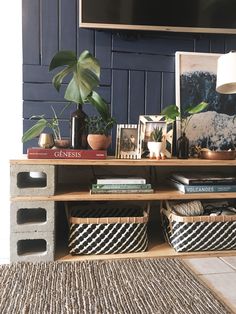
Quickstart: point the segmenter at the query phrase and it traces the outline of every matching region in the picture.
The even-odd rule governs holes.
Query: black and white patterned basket
[[[67,210],[70,227],[69,238],[69,251],[71,255],[86,254],[109,254],[135,252],[146,251],[148,243],[147,227],[149,212],[149,204],[147,210],[137,207],[127,207],[127,203],[125,208],[118,205],[114,206],[113,204],[102,204],[97,207],[87,208],[84,205],[79,207],[74,205],[67,205]],[[90,206],[95,206],[91,204]]]
[[[236,215],[205,216],[179,216],[172,211],[171,202],[165,201],[161,207],[162,226],[166,240],[177,252],[190,251],[198,251],[229,250],[236,249]]]

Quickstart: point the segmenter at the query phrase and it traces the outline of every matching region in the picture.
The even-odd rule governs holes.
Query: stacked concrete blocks
[[[11,230],[10,241],[10,258],[11,262],[25,261],[29,262],[50,261],[54,261],[55,255],[55,209],[56,203],[50,200],[32,201],[31,196],[47,196],[54,195],[55,191],[56,178],[55,177],[55,166],[47,165],[16,165],[11,165],[11,193],[12,197],[10,217]],[[30,172],[43,172],[45,175],[45,179],[36,178],[35,179],[31,177]],[[23,200],[18,201],[17,197],[21,196]],[[27,198],[29,196],[29,201]]]

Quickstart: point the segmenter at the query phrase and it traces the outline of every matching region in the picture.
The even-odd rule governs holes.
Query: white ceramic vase
[[[162,151],[162,142],[157,142],[151,141],[147,143],[148,148],[150,153],[149,157],[152,158],[159,158]]]

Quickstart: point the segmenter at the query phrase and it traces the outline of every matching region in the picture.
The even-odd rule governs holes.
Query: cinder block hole
[[[47,243],[45,239],[26,239],[22,240],[19,240],[17,243],[17,253],[19,256],[26,255],[34,255],[38,253],[42,253],[47,251]]]
[[[19,188],[23,188],[46,187],[47,183],[47,177],[46,173],[37,171],[39,172],[19,172],[17,175],[17,187]]]
[[[25,224],[29,224],[42,223],[46,222],[47,218],[47,213],[45,209],[43,208],[20,208],[17,212],[17,224],[21,225]]]

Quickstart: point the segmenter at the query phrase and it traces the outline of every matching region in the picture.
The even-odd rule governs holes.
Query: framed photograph
[[[162,150],[165,155],[167,158],[171,158],[172,154],[172,150],[173,130],[173,124],[171,123],[167,123],[164,116],[162,115],[140,115],[139,118],[139,149],[138,156],[139,158],[146,157],[149,155],[149,151],[147,145],[147,144],[150,139],[151,133],[153,129],[157,127],[162,128],[163,134],[163,146]]]
[[[207,111],[202,112],[192,115],[186,128],[186,135],[189,139],[190,147],[196,146],[213,150],[227,150],[236,144],[236,122],[234,118],[236,114],[236,95],[230,95],[220,94],[216,92],[216,83],[217,61],[221,54],[207,53],[181,52],[176,52],[176,104],[182,112],[191,105],[195,106],[203,101],[208,103]],[[177,122],[177,139],[180,135],[181,129],[180,121]]]
[[[138,159],[138,125],[136,124],[118,124],[117,126],[116,141],[116,152],[115,157],[121,159]]]

